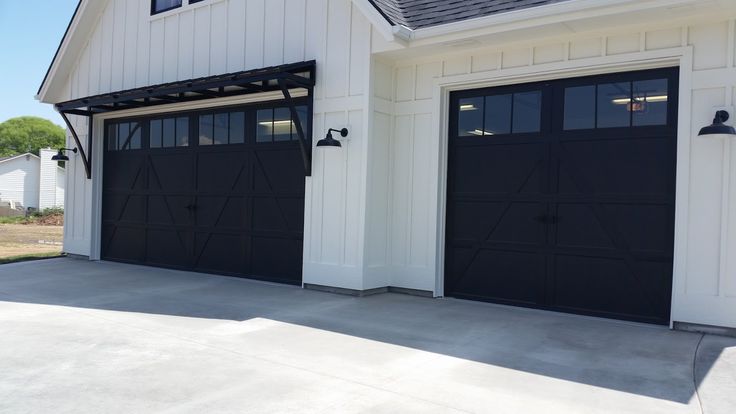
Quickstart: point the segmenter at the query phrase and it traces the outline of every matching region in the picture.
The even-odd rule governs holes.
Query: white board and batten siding
[[[110,0],[99,19],[71,74],[66,89],[65,100],[149,85],[309,60],[317,60],[317,86],[315,92],[314,137],[319,140],[326,129],[348,127],[351,133],[341,152],[314,151],[313,176],[306,181],[305,261],[305,283],[340,285],[356,289],[364,289],[362,276],[365,190],[364,176],[367,117],[365,93],[370,71],[371,26],[350,0],[208,0],[150,17],[150,0]],[[86,180],[81,158],[77,156],[69,164],[69,185],[66,197],[68,212],[65,233],[65,249],[71,253],[95,258],[100,253],[93,251],[93,181]],[[81,142],[86,143],[86,118],[72,117]],[[101,159],[101,148],[93,148],[93,164]]]
[[[723,18],[690,25],[660,23],[636,29],[629,27],[604,33],[571,35],[528,41],[508,47],[492,47],[405,60],[374,58],[373,115],[374,131],[391,131],[390,139],[381,138],[381,156],[388,155],[389,160],[373,159],[380,171],[388,167],[390,173],[376,175],[389,197],[376,202],[368,245],[373,247],[367,257],[384,259],[393,286],[430,290],[441,287],[444,213],[444,133],[446,113],[442,112],[440,87],[444,84],[463,85],[508,84],[522,75],[537,76],[539,80],[558,76],[571,77],[595,70],[602,73],[619,71],[620,62],[645,62],[658,56],[682,53],[691,56],[682,70],[680,121],[678,136],[678,170],[676,240],[672,317],[674,321],[736,327],[736,139],[697,137],[698,130],[711,122],[715,110],[720,107],[732,108],[736,102],[736,20]],[[388,213],[388,223],[379,218]]]

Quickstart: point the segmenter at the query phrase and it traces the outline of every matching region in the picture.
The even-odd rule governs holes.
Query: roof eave
[[[508,31],[535,27],[547,24],[563,22],[573,18],[582,18],[608,15],[614,13],[636,10],[643,10],[666,6],[677,6],[687,4],[692,4],[694,0],[570,0],[562,2],[538,6],[449,23],[415,29],[394,25],[393,29],[395,40],[400,39],[406,46],[417,46],[446,41],[450,38],[460,39],[468,32],[482,31],[486,33],[499,33]]]

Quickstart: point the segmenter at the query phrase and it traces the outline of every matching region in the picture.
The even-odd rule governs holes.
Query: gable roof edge
[[[3,159],[0,159],[0,163],[3,163],[12,161],[25,156],[30,156],[35,158],[36,159],[40,160],[40,157],[32,153],[29,152],[17,155],[8,157]]]
[[[94,29],[99,15],[107,5],[108,0],[97,0],[93,1],[85,0],[80,0],[63,36],[35,97],[39,101],[46,103],[54,103],[47,101],[49,94],[56,82],[60,70],[68,69],[76,61],[90,34]],[[72,53],[75,47],[78,48],[77,53]]]
[[[394,33],[394,27],[397,25],[371,0],[352,0],[352,2],[361,12],[384,38],[388,41],[392,41],[396,40]]]

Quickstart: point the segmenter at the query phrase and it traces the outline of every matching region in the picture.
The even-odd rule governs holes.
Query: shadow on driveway
[[[385,294],[361,298],[342,296],[246,280],[111,263],[87,262],[69,258],[0,267],[0,301],[205,319],[234,321],[267,320],[316,329],[562,380],[688,405],[694,400],[693,361],[701,335],[674,331],[660,327],[448,299],[430,299],[394,294]],[[722,350],[736,346],[736,339],[727,338],[710,346],[697,365],[697,375],[700,380],[706,377]],[[302,347],[318,355],[320,345],[305,341]],[[162,324],[161,329],[172,329]]]

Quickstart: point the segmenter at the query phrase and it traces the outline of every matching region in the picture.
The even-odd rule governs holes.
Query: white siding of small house
[[[350,0],[209,0],[150,17],[150,0],[110,0],[69,78],[64,100],[172,81],[315,59],[317,63],[317,86],[315,92],[314,136],[317,141],[329,127],[349,127],[350,134],[340,152],[314,151],[313,176],[306,181],[306,200],[304,281],[308,283],[363,289],[363,250],[365,187],[365,164],[367,117],[365,92],[370,71],[371,26]],[[65,250],[70,253],[97,258],[94,211],[100,210],[93,196],[99,188],[99,181],[87,180],[80,156],[73,156],[67,167]],[[87,130],[85,118],[71,117],[81,142],[86,146]],[[95,168],[99,167],[102,151],[98,146],[92,150]],[[74,145],[69,135],[67,145]]]
[[[27,155],[5,161],[0,163],[0,200],[5,201],[13,201],[21,203],[24,208],[38,208],[39,204],[39,158],[31,155]]]
[[[373,58],[373,129],[391,136],[378,136],[381,157],[388,155],[388,161],[371,158],[377,184],[373,193],[385,192],[388,197],[370,201],[367,261],[384,272],[391,285],[442,293],[444,204],[443,135],[443,112],[440,86],[445,83],[480,85],[519,75],[551,78],[564,69],[570,77],[596,67],[605,72],[617,72],[614,62],[645,60],[667,55],[670,49],[692,54],[691,67],[681,67],[682,78],[691,87],[680,90],[681,100],[691,106],[690,111],[680,110],[680,136],[678,144],[678,200],[673,315],[674,321],[736,327],[736,158],[736,138],[697,138],[698,129],[709,124],[717,107],[732,107],[736,101],[736,16],[687,25],[662,23],[578,34],[550,36],[504,45],[401,60],[393,54]]]
[[[53,161],[51,158],[56,154],[56,150],[46,149],[40,150],[39,187],[39,196],[38,207],[40,210],[57,207],[63,207],[63,188],[59,194],[59,189],[65,179],[64,170],[58,166],[58,162]]]

